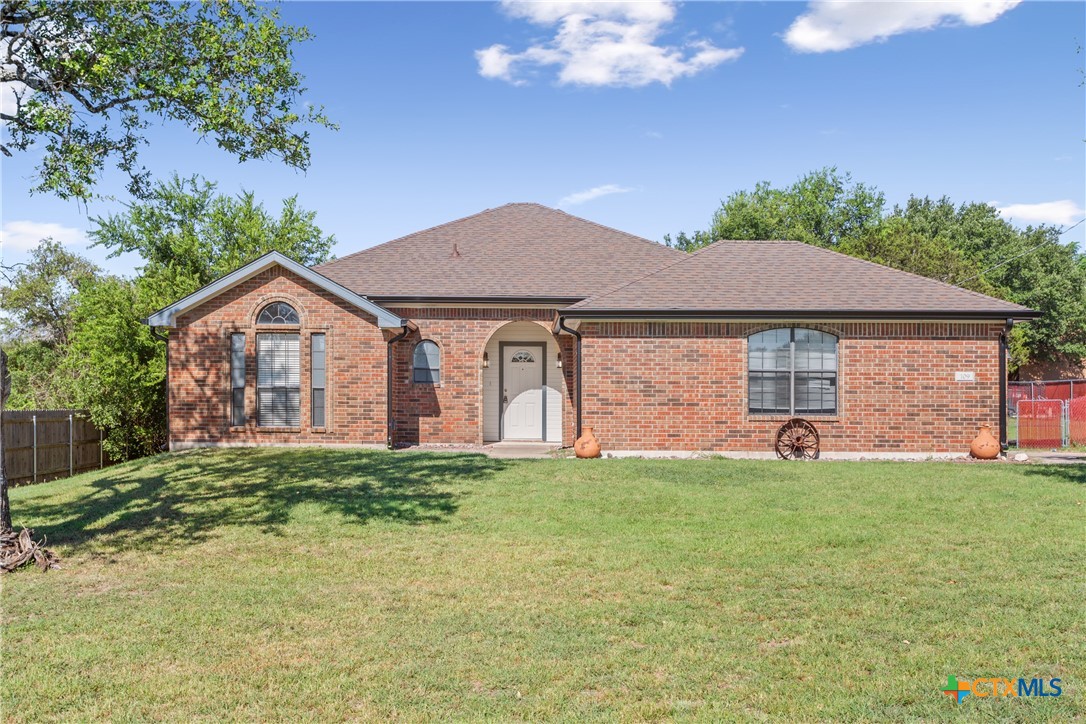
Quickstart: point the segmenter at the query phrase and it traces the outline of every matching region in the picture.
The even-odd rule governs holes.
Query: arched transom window
[[[837,338],[829,333],[803,328],[783,328],[764,331],[748,336],[749,412],[759,414],[837,414]]]
[[[274,302],[264,307],[260,312],[257,318],[257,324],[280,325],[300,325],[299,317],[295,309],[290,305],[284,302]]]
[[[528,350],[519,350],[513,354],[510,361],[513,363],[534,363],[535,361],[534,356]]]
[[[428,340],[423,340],[416,345],[413,355],[413,379],[414,383],[435,384],[440,383],[440,350],[435,342]]]

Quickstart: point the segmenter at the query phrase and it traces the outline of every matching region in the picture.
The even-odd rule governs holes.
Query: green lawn
[[[316,450],[251,449],[167,455],[12,492],[16,522],[44,531],[65,561],[62,571],[24,570],[2,579],[2,717],[15,721],[129,719],[585,719],[1067,719],[1083,716],[1086,468],[934,463],[792,463],[760,461],[494,460],[475,455]],[[967,679],[984,676],[1062,678],[1062,697],[952,701],[939,692],[950,674]]]

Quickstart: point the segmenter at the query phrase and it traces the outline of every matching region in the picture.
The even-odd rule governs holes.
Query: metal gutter
[[[558,328],[574,336],[576,340],[576,390],[575,394],[576,398],[576,415],[575,419],[576,433],[576,439],[581,438],[582,428],[582,335],[578,331],[566,326],[564,317],[559,317],[558,322]]]
[[[418,329],[413,323],[406,321],[400,333],[390,338],[387,343],[386,394],[386,445],[389,450],[394,449],[393,432],[394,427],[393,408],[393,344],[407,336],[413,328]]]
[[[1008,312],[984,312],[967,310],[870,311],[866,310],[677,310],[575,309],[562,309],[561,314],[564,318],[587,319],[651,320],[659,319],[680,320],[722,319],[733,320],[747,320],[777,319],[786,320],[802,319],[823,320],[920,321],[987,321],[1008,319]],[[1025,309],[1020,312],[1014,312],[1010,319],[1026,321],[1040,317],[1041,312]]]
[[[366,297],[377,304],[392,304],[423,303],[437,305],[483,304],[527,304],[541,306],[554,306],[563,307],[583,301],[586,297],[557,297],[491,296],[423,296],[419,295],[399,296],[370,295]]]
[[[1009,335],[1013,327],[1014,319],[1007,319],[1004,330],[1000,333],[999,342],[999,377],[1000,381],[999,394],[999,413],[1000,447],[1001,451],[1006,451],[1008,447],[1007,422],[1007,355],[1009,347]]]

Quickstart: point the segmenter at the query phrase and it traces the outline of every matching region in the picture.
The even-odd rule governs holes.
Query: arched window
[[[783,328],[764,331],[748,336],[749,412],[759,414],[837,414],[837,338],[832,334],[804,328]]]
[[[428,340],[423,340],[416,345],[413,355],[413,379],[414,383],[435,384],[440,383],[440,350],[435,342]]]
[[[262,427],[298,427],[300,423],[300,334],[296,331],[271,333],[265,332],[257,333],[257,384],[258,424]],[[296,326],[300,324],[299,316],[292,306],[284,302],[272,302],[263,308],[257,316],[257,325]]]
[[[257,318],[257,324],[280,325],[300,325],[299,317],[295,309],[290,305],[284,302],[274,302],[264,307],[260,312]]]
[[[534,356],[528,350],[519,350],[513,354],[510,361],[513,363],[526,363],[530,364],[535,362]]]

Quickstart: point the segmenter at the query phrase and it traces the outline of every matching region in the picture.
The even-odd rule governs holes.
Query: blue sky
[[[309,26],[317,38],[297,49],[297,68],[307,77],[307,100],[324,106],[340,131],[312,130],[312,166],[304,175],[270,161],[241,164],[179,125],[154,127],[143,160],[158,176],[198,173],[218,182],[222,191],[252,190],[273,209],[284,196],[296,195],[338,241],[335,253],[341,256],[403,234],[512,201],[536,201],[659,241],[665,233],[704,227],[724,196],[762,180],[783,184],[812,169],[832,164],[885,191],[890,202],[902,202],[912,193],[997,203],[1019,222],[1064,224],[1082,217],[1086,201],[1086,90],[1081,86],[1086,3],[1017,3],[1012,2],[877,4],[649,2],[586,6],[582,3],[288,3],[281,7],[286,21]],[[118,273],[131,273],[138,259],[105,260],[102,250],[84,250],[89,218],[119,208],[118,202],[94,202],[89,207],[27,192],[38,157],[32,154],[2,161],[4,264],[17,263],[38,235],[53,234]],[[108,173],[99,191],[125,199],[123,182],[117,173]],[[1083,226],[1065,237],[1082,243]]]

